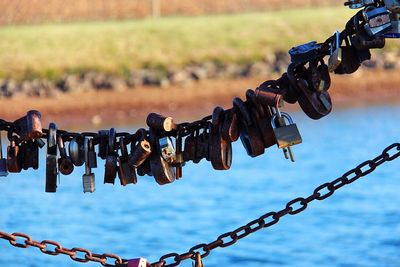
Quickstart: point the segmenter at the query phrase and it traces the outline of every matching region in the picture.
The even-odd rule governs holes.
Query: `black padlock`
[[[135,184],[137,183],[137,179],[136,175],[135,168],[133,165],[129,164],[129,157],[124,137],[120,137],[119,142],[120,149],[121,153],[118,157],[118,174],[120,181],[121,185],[125,186],[129,184]]]
[[[114,184],[115,182],[116,177],[117,173],[117,157],[115,148],[116,138],[116,132],[114,128],[111,128],[109,132],[109,137],[107,155],[105,163],[105,165],[104,184]]]
[[[50,123],[49,128],[47,140],[47,144],[46,165],[46,182],[45,191],[48,193],[55,193],[57,189],[57,133],[57,127],[55,123]]]
[[[108,145],[109,131],[110,130],[101,130],[98,132],[99,136],[99,151],[98,155],[101,159],[105,160],[107,156]]]
[[[37,170],[39,166],[39,146],[36,141],[37,140],[28,140],[30,141],[26,141],[21,144],[22,156],[22,168],[25,170],[32,168],[35,170]]]
[[[196,142],[194,132],[193,133],[186,137],[184,142],[184,146],[183,157],[185,161],[190,161],[195,159],[196,155]]]

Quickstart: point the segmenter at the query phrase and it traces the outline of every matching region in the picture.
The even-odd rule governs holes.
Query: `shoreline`
[[[219,105],[225,108],[231,107],[232,99],[237,96],[243,98],[246,90],[250,88],[255,88],[264,80],[277,78],[272,76],[265,78],[245,78],[229,80],[205,80],[185,86],[172,86],[168,88],[150,87],[142,87],[124,91],[100,91],[62,94],[52,98],[20,97],[13,99],[0,99],[0,105],[4,108],[0,109],[0,118],[12,121],[23,116],[28,110],[37,109],[42,113],[43,125],[47,125],[51,121],[57,122],[59,128],[95,128],[111,126],[120,127],[137,124],[144,126],[147,113],[154,112],[173,117],[178,123],[203,117],[209,115],[215,106]],[[400,103],[400,77],[396,70],[386,71],[375,71],[361,70],[352,75],[344,76],[332,76],[332,85],[329,91],[331,95],[334,108],[344,108],[354,106],[362,106]],[[289,111],[300,110],[299,106],[286,104],[284,108]]]

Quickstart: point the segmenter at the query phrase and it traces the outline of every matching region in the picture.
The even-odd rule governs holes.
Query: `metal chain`
[[[396,159],[400,156],[400,143],[394,143],[383,150],[383,152],[372,160],[368,160],[362,163],[345,173],[340,177],[330,182],[325,183],[316,188],[311,195],[305,198],[301,197],[296,198],[288,202],[283,210],[275,212],[269,212],[239,228],[221,235],[214,241],[207,244],[203,243],[194,246],[184,253],[171,253],[164,255],[156,262],[151,264],[152,267],[171,267],[178,266],[182,261],[190,259],[195,260],[196,253],[200,253],[201,258],[205,258],[215,249],[228,247],[234,244],[241,239],[262,229],[270,227],[279,222],[281,218],[287,215],[295,215],[304,211],[313,200],[323,200],[333,195],[335,191],[375,171],[377,167],[386,162],[392,161]],[[74,261],[83,263],[90,262],[97,262],[104,266],[126,266],[126,261],[117,255],[105,253],[103,254],[96,254],[84,248],[76,248],[68,249],[63,247],[57,242],[49,240],[45,240],[41,242],[34,241],[30,236],[20,233],[9,234],[4,232],[0,232],[0,238],[8,241],[12,246],[20,248],[37,247],[43,254],[54,255],[67,255]],[[112,259],[116,261],[113,263],[108,263]]]

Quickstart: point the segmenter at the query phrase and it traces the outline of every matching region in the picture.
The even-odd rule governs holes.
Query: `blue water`
[[[82,167],[71,176],[62,177],[57,194],[44,194],[44,160],[39,171],[29,171],[21,175],[10,174],[7,178],[0,180],[0,229],[7,232],[27,232],[36,240],[50,239],[59,241],[66,247],[85,247],[99,253],[105,252],[116,253],[125,258],[146,257],[152,262],[158,260],[159,256],[171,252],[185,252],[195,244],[212,241],[222,233],[232,230],[267,212],[282,209],[287,201],[298,196],[308,196],[316,186],[338,177],[344,172],[367,159],[375,157],[387,145],[400,140],[400,129],[398,123],[400,108],[392,106],[339,110],[319,121],[312,121],[300,113],[292,114],[300,129],[304,143],[294,148],[296,164],[283,159],[283,153],[274,147],[268,150],[266,154],[256,159],[248,157],[239,142],[235,144],[233,168],[229,171],[219,172],[213,171],[208,161],[198,165],[188,164],[184,169],[184,178],[168,186],[160,187],[149,177],[142,177],[137,185],[127,187],[102,185],[103,168],[96,170],[97,188],[95,194],[83,194],[81,186]],[[215,250],[204,262],[206,267],[225,266],[251,267],[272,266],[341,266],[400,266],[400,160],[383,166],[374,173],[341,190],[325,201],[311,204],[305,212],[299,215],[285,218],[278,224],[248,237],[229,248]],[[16,249],[0,239],[0,266],[21,267],[58,266],[86,266],[71,261],[65,256],[52,257],[39,253],[37,249]],[[191,262],[185,262],[180,266],[191,266]]]

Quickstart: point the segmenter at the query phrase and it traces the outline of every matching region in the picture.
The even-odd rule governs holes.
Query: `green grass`
[[[192,61],[201,61],[208,60],[228,62],[248,62],[264,58],[267,54],[277,50],[287,50],[292,46],[313,40],[323,41],[337,28],[341,29],[354,12],[344,7],[324,7],[326,8],[302,9],[250,14],[192,17],[165,18],[157,20],[117,21],[23,26],[0,27],[0,77],[12,77],[18,79],[41,77],[55,79],[67,72],[79,73],[90,69],[121,74],[132,68],[150,67],[165,68],[172,66],[178,67]]]

